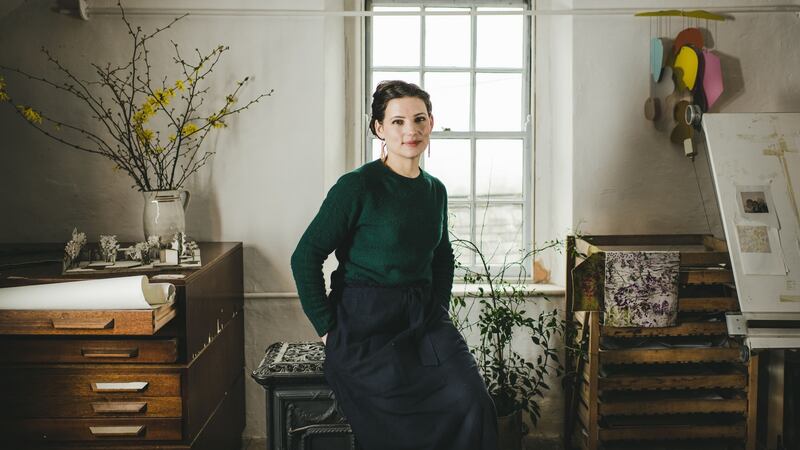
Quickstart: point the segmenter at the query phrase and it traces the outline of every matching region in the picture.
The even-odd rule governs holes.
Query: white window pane
[[[479,15],[477,19],[476,67],[484,67],[521,68],[523,63],[523,16],[519,15],[504,16],[500,15]],[[518,8],[478,8],[478,11],[522,11]]]
[[[450,238],[453,245],[454,252],[458,261],[465,265],[472,265],[474,262],[474,253],[463,246],[454,241],[457,239],[471,240],[471,210],[469,206],[449,206],[448,223],[451,233]]]
[[[476,194],[477,198],[506,199],[521,199],[523,194],[523,141],[519,139],[481,139],[476,141]]]
[[[374,93],[377,86],[381,81],[388,80],[400,80],[421,86],[420,81],[420,76],[418,71],[412,72],[400,72],[378,71],[374,71],[372,77],[372,89],[369,94],[371,99],[372,94]]]
[[[471,214],[469,206],[449,206],[448,225],[451,232],[450,239],[470,239],[471,225]]]
[[[419,16],[374,16],[372,32],[372,66],[418,66],[420,62],[420,26],[421,22]],[[419,11],[419,8],[411,7],[375,7],[373,11]]]
[[[476,78],[476,111],[476,131],[520,131],[522,123],[522,77],[520,73],[477,73]]]
[[[426,170],[445,184],[450,199],[468,199],[470,192],[471,165],[470,150],[470,139],[431,139],[430,150],[430,156],[425,153],[424,166]]]
[[[425,76],[425,90],[430,94],[433,107],[434,125],[436,132],[448,129],[452,131],[469,131],[470,85],[470,76],[469,72],[455,73],[443,73],[427,72]]]
[[[426,16],[425,21],[425,65],[443,67],[470,67],[470,48],[471,42],[470,35],[471,31],[470,16]],[[469,8],[427,8],[426,11],[469,11]]]
[[[488,264],[502,264],[517,261],[524,255],[522,220],[523,209],[522,205],[484,205],[478,205],[476,219],[476,242],[487,260]]]

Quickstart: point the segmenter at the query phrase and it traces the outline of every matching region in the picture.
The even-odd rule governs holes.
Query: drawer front
[[[101,399],[94,397],[54,397],[35,399],[21,397],[13,398],[5,402],[5,407],[0,410],[0,418],[98,418],[121,417],[165,417],[180,418],[182,414],[182,399],[178,397],[129,397],[117,399],[110,395]]]
[[[108,399],[131,397],[181,397],[181,378],[179,373],[137,372],[116,373],[105,371],[101,372],[89,370],[78,374],[52,370],[44,371],[40,369],[8,369],[0,372],[0,398],[26,398],[32,400],[53,397],[68,397],[75,396]]]
[[[39,443],[65,441],[116,441],[121,440],[130,441],[181,440],[181,419],[155,419],[151,418],[131,419],[122,419],[111,418],[107,419],[27,419],[4,421],[0,421],[0,431],[4,437],[4,441],[15,443]]]
[[[82,339],[54,339],[42,338],[20,339],[0,339],[0,363],[171,363],[177,361],[177,339],[140,340]]]
[[[184,381],[187,393],[186,402],[186,409],[187,415],[184,424],[187,439],[193,439],[206,423],[209,417],[218,406],[220,399],[224,398],[232,384],[243,376],[244,358],[244,319],[243,314],[239,314],[236,318],[227,324],[202,354],[195,359],[187,371]]]
[[[0,310],[0,335],[115,335],[119,336],[134,335],[152,335],[177,315],[174,301],[152,309],[142,310]]]
[[[179,289],[179,296],[183,294],[185,309],[186,330],[185,353],[188,359],[194,359],[210,342],[209,338],[214,339],[221,329],[238,315],[242,315],[244,299],[242,274],[243,256],[242,246],[238,246],[235,250],[217,261],[212,265],[205,265],[202,271],[189,277],[183,289]]]

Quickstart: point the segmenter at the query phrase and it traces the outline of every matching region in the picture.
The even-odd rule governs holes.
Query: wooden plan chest
[[[209,243],[200,243],[203,260],[202,269],[182,271],[184,279],[168,280],[176,285],[176,299],[171,307],[149,311],[49,311],[26,312],[6,311],[0,314],[0,398],[4,398],[4,407],[0,411],[0,435],[15,448],[115,448],[238,449],[244,424],[244,377],[243,252],[241,243]],[[60,273],[60,267],[45,264],[0,271],[0,284],[17,286],[44,282],[67,281]],[[82,274],[69,277],[84,279],[94,276]]]

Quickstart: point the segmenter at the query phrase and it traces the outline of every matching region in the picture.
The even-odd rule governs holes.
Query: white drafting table
[[[748,345],[751,349],[764,348],[800,348],[800,233],[800,127],[800,113],[716,113],[703,115],[702,121],[711,171],[731,259]],[[769,208],[758,207],[762,200]]]

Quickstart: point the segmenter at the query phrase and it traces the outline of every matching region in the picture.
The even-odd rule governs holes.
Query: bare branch
[[[88,107],[88,116],[101,123],[106,131],[94,132],[25,108],[16,111],[41,133],[71,148],[103,156],[115,162],[116,167],[128,173],[141,190],[180,188],[190,176],[204,166],[216,152],[212,150],[202,151],[202,145],[212,129],[228,125],[223,120],[248,108],[273,92],[262,93],[236,107],[236,98],[248,78],[238,82],[232,93],[226,96],[224,104],[207,117],[201,109],[211,88],[201,84],[217,66],[229,47],[220,45],[203,54],[199,49],[195,49],[197,60],[190,63],[183,56],[177,43],[171,40],[174,50],[173,62],[180,68],[183,78],[171,84],[166,74],[153,75],[149,59],[148,41],[172,26],[187,15],[179,16],[148,34],[132,24],[118,0],[121,18],[132,41],[131,52],[125,63],[113,65],[109,62],[102,65],[90,63],[95,73],[91,81],[79,78],[46,49],[42,48],[47,60],[58,68],[65,81],[61,83],[14,68],[0,65],[0,70],[9,71],[76,97]],[[42,120],[78,134],[73,138],[83,140],[78,142],[53,132],[40,124]],[[159,121],[150,122],[152,129],[147,128],[147,123],[154,118],[164,119],[166,123]]]

